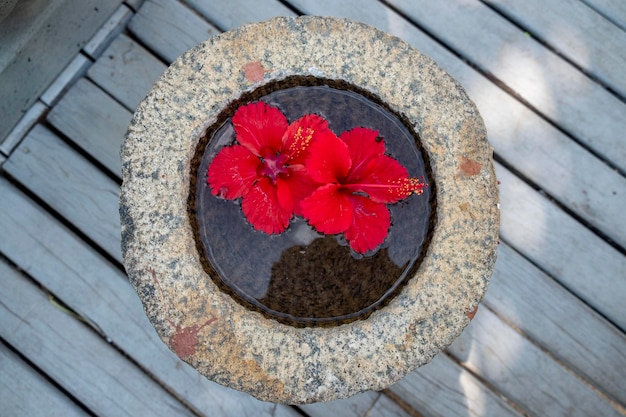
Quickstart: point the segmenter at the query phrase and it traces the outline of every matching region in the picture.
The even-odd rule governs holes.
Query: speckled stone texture
[[[123,179],[120,202],[124,264],[148,316],[162,339],[173,351],[211,380],[271,402],[306,403],[347,397],[365,390],[383,389],[430,360],[458,336],[471,319],[487,287],[495,262],[499,224],[496,178],[492,162],[492,153],[480,115],[460,85],[429,59],[403,41],[365,25],[348,20],[316,17],[278,18],[220,34],[184,54],[170,66],[135,113],[122,149]],[[436,187],[437,221],[428,251],[420,268],[396,298],[365,320],[328,328],[295,328],[263,317],[260,313],[248,310],[220,291],[202,267],[187,212],[187,200],[190,190],[190,162],[198,141],[226,104],[264,83],[293,75],[310,75],[346,81],[374,93],[411,122],[429,156]]]

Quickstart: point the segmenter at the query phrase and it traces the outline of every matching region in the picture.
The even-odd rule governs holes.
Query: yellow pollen
[[[303,127],[299,127],[294,135],[294,140],[290,146],[290,150],[294,155],[294,156],[307,149],[312,139],[314,134],[314,130],[309,127],[305,128]]]
[[[399,179],[390,181],[390,185],[392,185],[388,190],[389,193],[399,193],[405,195],[407,197],[413,193],[419,195],[423,193],[423,188],[429,186],[423,182],[423,179],[413,178],[406,178],[404,179]]]

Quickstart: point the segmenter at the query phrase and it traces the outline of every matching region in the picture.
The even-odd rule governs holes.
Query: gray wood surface
[[[10,374],[10,378],[0,378],[0,407],[4,417],[18,417],[22,416],[37,417],[78,417],[89,416],[78,405],[54,386],[40,374],[7,348],[4,344],[0,343],[0,368],[5,376]],[[0,260],[0,275],[4,272],[8,275],[10,268],[4,261]],[[9,278],[3,274],[3,279]]]
[[[89,154],[100,162],[113,173],[117,175],[121,174],[121,167],[120,150],[123,139],[132,116],[130,112],[88,80],[81,78],[67,93],[50,112],[47,118],[50,123]]]
[[[24,140],[8,161],[3,166],[5,171],[34,193],[121,263],[120,232],[118,209],[118,184],[100,171],[42,125],[37,125]]]
[[[626,288],[622,285],[614,285],[626,272],[626,260],[622,254],[580,224],[501,165],[496,163],[498,177],[501,182],[500,190],[501,210],[501,235],[504,240],[586,302],[611,320],[626,332],[626,306],[623,301],[626,296]]]
[[[608,402],[589,385],[584,383],[570,370],[559,363],[551,356],[507,325],[488,308],[480,308],[472,322],[447,350],[472,371],[479,374],[489,383],[497,387],[506,396],[532,415],[543,416],[558,416],[585,417],[593,415],[610,416],[624,416],[612,404]]]
[[[580,0],[595,10],[609,20],[624,30],[626,30],[626,2],[619,0]]]
[[[626,404],[626,391],[623,384],[626,371],[626,336],[565,289],[526,260],[505,243],[501,243],[492,281],[484,299],[485,304],[508,323],[525,334],[536,343],[573,369],[597,389],[609,395],[621,404]]]
[[[346,417],[411,417],[408,413],[382,393],[368,391],[349,398],[322,403],[308,404],[299,407],[311,417],[325,417],[329,416]]]
[[[144,2],[146,0],[125,0],[125,4],[130,7],[133,11],[138,11],[141,6]]]
[[[96,414],[134,417],[139,415],[166,416],[192,416],[191,412],[117,350],[89,328],[64,311],[51,304],[44,293],[24,277],[7,267],[5,263],[0,263],[0,272],[2,276],[0,296],[0,336],[17,349],[44,372],[60,384],[77,399]]]
[[[222,0],[218,8],[212,0],[190,0],[186,2],[193,7],[209,21],[222,30],[228,30],[233,29],[248,23],[264,21],[277,16],[291,16],[295,15],[289,8],[276,0],[234,0],[226,2]]]
[[[0,143],[16,124],[24,112],[28,110],[46,88],[72,59],[81,48],[116,9],[122,0],[59,0],[52,2],[44,0],[19,1],[11,15],[4,20],[0,26],[0,80]]]
[[[100,28],[83,48],[82,52],[94,60],[98,58],[111,41],[124,31],[128,22],[134,14],[133,10],[125,4],[121,4],[107,21]]]
[[[127,36],[123,34],[117,37],[103,53],[101,57],[92,65],[88,72],[88,76],[92,81],[122,104],[129,110],[133,111],[150,90],[152,86],[165,70],[167,66],[151,54],[147,50]]]
[[[564,130],[622,170],[626,172],[626,149],[623,145],[623,137],[621,133],[626,115],[626,105],[574,67],[530,37],[478,0],[452,0],[445,2],[435,2],[428,0],[390,0],[389,2],[451,47],[459,54],[501,81]]]
[[[626,205],[626,180],[550,124],[499,88],[400,16],[374,0],[351,0],[339,2],[324,0],[309,2],[302,0],[291,0],[290,3],[302,11],[311,14],[323,14],[330,11],[337,16],[352,18],[374,26],[402,38],[433,59],[462,84],[478,107],[485,122],[489,135],[489,139],[498,155],[568,208],[626,248],[626,222],[621,221],[623,209]],[[386,19],[379,19],[382,14]]]
[[[623,47],[626,42],[626,32],[616,26],[579,0],[529,0],[521,1],[487,0],[485,2],[527,30],[535,37],[544,42],[588,73],[616,92],[622,97],[626,97],[626,78],[624,71],[626,64],[626,51]]]
[[[36,101],[20,120],[16,126],[0,145],[0,153],[6,156],[10,155],[13,150],[20,142],[28,132],[44,115],[49,109],[45,104],[40,101]]]
[[[501,394],[494,392],[488,388],[471,373],[452,360],[444,353],[440,353],[428,364],[410,374],[398,383],[390,387],[391,391],[400,397],[407,403],[425,417],[437,416],[456,417],[476,416],[487,417],[508,417],[521,416],[507,401]]]
[[[84,54],[78,54],[67,66],[52,83],[42,94],[39,101],[50,107],[55,106],[56,103],[67,90],[77,79],[83,76],[86,69],[90,67],[92,63]]]
[[[218,29],[214,27],[201,18],[191,10],[176,1],[166,0],[147,0],[142,6],[139,11],[130,22],[129,29],[139,37],[148,47],[157,52],[162,59],[170,63],[183,52],[195,46],[199,43],[218,33]]]
[[[202,416],[257,415],[261,416],[296,417],[296,413],[289,407],[260,402],[245,394],[225,388],[204,378],[194,369],[183,362],[162,343],[144,313],[140,301],[123,273],[117,269],[20,192],[4,180],[0,180],[0,235],[21,236],[12,242],[0,238],[0,251],[85,319],[106,338],[122,350],[161,384],[181,398]],[[87,373],[79,378],[90,378]],[[77,365],[76,372],[80,372],[81,367]],[[119,237],[114,240],[119,245]]]

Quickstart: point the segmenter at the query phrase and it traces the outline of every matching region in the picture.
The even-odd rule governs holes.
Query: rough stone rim
[[[427,58],[402,40],[363,24],[344,19],[313,17],[287,18],[283,17],[229,31],[210,39],[179,57],[166,71],[136,111],[122,149],[123,181],[120,198],[124,265],[144,305],[144,309],[161,338],[171,349],[208,378],[266,401],[300,403],[343,398],[368,389],[381,390],[428,361],[457,337],[469,322],[486,289],[495,262],[499,220],[496,179],[484,125],[477,110],[459,84]],[[295,328],[264,318],[260,313],[249,311],[217,288],[200,263],[187,213],[187,198],[189,191],[189,164],[199,139],[228,102],[268,81],[281,79],[291,75],[311,75],[344,80],[378,96],[397,112],[406,116],[421,139],[437,183],[437,224],[423,264],[399,295],[367,319],[332,328]]]

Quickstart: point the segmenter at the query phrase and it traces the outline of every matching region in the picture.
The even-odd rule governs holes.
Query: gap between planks
[[[570,373],[571,375],[579,380],[600,397],[607,401],[612,407],[620,413],[626,415],[626,408],[613,397],[602,390],[592,381],[584,377],[579,371],[577,372],[573,370],[570,362],[564,360],[554,353],[538,342],[529,334],[525,332],[509,319],[502,315],[492,308],[487,305],[484,308],[488,308],[493,314],[519,334],[520,336],[525,338],[537,348],[559,365]]]
[[[487,6],[542,44],[546,48],[555,53],[592,79],[612,92],[622,101],[626,101],[626,78],[624,78],[622,69],[626,64],[626,33],[582,2],[578,0],[554,1],[529,0],[522,2],[508,2],[501,0],[480,0]]]

